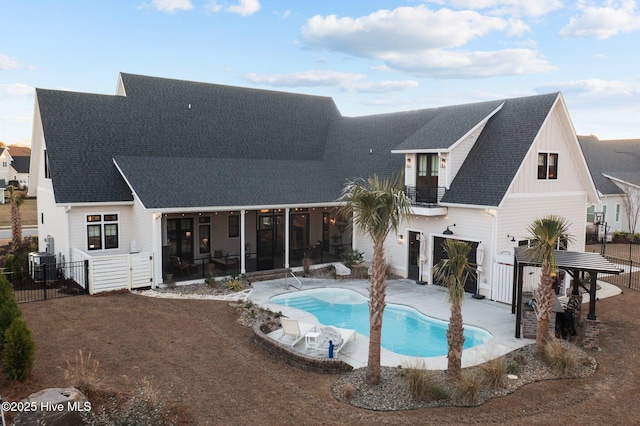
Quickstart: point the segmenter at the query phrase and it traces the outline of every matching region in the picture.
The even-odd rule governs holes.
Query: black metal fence
[[[3,270],[2,272],[13,285],[14,293],[17,303],[24,303],[80,295],[89,293],[88,286],[88,261],[80,261],[52,264],[30,265],[28,270],[11,271]]]
[[[632,258],[626,259],[620,258],[604,254],[604,257],[610,262],[620,267],[623,272],[618,275],[609,275],[599,276],[599,278],[610,283],[622,288],[626,288],[640,290],[640,262],[634,262]]]

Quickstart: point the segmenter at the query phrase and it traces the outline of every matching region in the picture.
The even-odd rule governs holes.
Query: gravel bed
[[[365,382],[366,368],[361,368],[342,374],[332,387],[332,394],[339,401],[361,408],[378,411],[387,411],[410,410],[431,407],[458,406],[476,406],[481,405],[490,399],[507,395],[527,384],[539,381],[560,379],[548,366],[534,356],[535,345],[529,345],[506,355],[504,360],[513,365],[517,365],[517,369],[511,377],[506,379],[504,387],[497,389],[484,385],[480,388],[473,401],[466,400],[457,393],[455,383],[447,379],[445,371],[434,371],[428,372],[449,397],[444,399],[430,400],[422,402],[417,401],[411,396],[407,382],[401,373],[409,366],[387,367],[381,367],[382,378],[381,383],[375,386],[368,386]],[[562,378],[579,378],[592,376],[595,372],[597,365],[595,359],[579,348],[573,347],[577,353],[576,367],[571,374]],[[476,366],[462,370],[464,374],[477,374],[482,377],[482,366]]]

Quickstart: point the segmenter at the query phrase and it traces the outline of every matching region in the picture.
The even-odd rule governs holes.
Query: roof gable
[[[632,183],[636,182],[640,167],[640,140],[600,140],[594,136],[578,136],[578,140],[583,152],[593,181],[598,191],[603,195],[620,195],[625,192],[605,175],[617,178]]]
[[[499,108],[503,101],[493,101],[436,108],[424,111],[425,123],[399,145],[395,147],[394,152],[417,152],[429,150],[447,150],[481,122],[487,118]]]
[[[505,100],[502,107],[488,122],[451,184],[450,190],[445,193],[442,202],[468,205],[491,206],[498,206],[501,202],[533,143],[542,125],[549,114],[559,94],[554,93],[543,95],[510,99]]]

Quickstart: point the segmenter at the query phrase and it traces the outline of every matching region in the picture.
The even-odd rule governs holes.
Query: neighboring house
[[[20,189],[28,188],[29,182],[29,173],[31,154],[31,149],[28,147],[14,146],[16,145],[8,147],[12,157],[12,161],[10,165],[10,179],[18,182]]]
[[[0,148],[0,179],[3,179],[7,184],[17,182],[20,189],[26,188],[28,184],[30,159],[31,151],[29,147],[10,146],[4,148]]]
[[[5,183],[12,179],[11,174],[11,163],[13,159],[7,148],[0,148],[0,180],[4,180]],[[4,184],[2,187],[5,188]]]
[[[338,199],[347,180],[405,172],[406,191],[414,203],[414,213],[387,242],[386,254],[392,270],[399,275],[431,283],[430,269],[442,256],[441,242],[446,238],[459,238],[481,248],[484,253],[478,279],[468,283],[467,290],[510,303],[512,275],[508,272],[515,245],[527,242],[527,226],[537,217],[553,213],[568,218],[575,239],[569,246],[575,251],[584,249],[585,207],[598,199],[564,102],[560,93],[447,107],[359,117],[343,117],[331,98],[157,78],[121,73],[115,96],[37,89],[33,132],[30,195],[38,195],[40,249],[56,253],[61,260],[90,260],[90,291],[161,284],[169,273],[180,274],[171,261],[177,256],[188,264],[203,265],[211,260],[224,269],[232,256],[240,273],[301,265],[303,256],[311,253],[317,264],[337,260],[341,251],[352,246],[371,258],[371,245],[363,235],[352,236],[345,219],[337,215]],[[128,270],[142,269],[146,277],[137,281]],[[424,235],[422,257],[419,237]],[[104,264],[105,276],[97,270]],[[473,261],[480,252],[472,250]]]
[[[588,206],[587,213],[587,222],[590,232],[598,232],[601,237],[606,223],[608,236],[616,231],[629,232],[634,230],[638,232],[640,228],[640,140],[600,140],[594,136],[577,136],[588,165],[589,170],[599,195],[599,201]],[[595,225],[599,218],[602,225]]]

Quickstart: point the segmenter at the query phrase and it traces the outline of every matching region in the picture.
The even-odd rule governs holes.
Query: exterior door
[[[284,216],[280,214],[267,213],[258,215],[257,244],[257,270],[279,269],[284,267]]]
[[[193,218],[181,218],[177,219],[167,219],[167,239],[169,247],[169,256],[177,256],[186,261],[193,262],[194,257],[193,252],[194,241]]]
[[[418,281],[420,279],[419,275],[420,271],[419,261],[420,257],[420,233],[411,231],[409,231],[408,235],[409,241],[409,245],[408,268],[407,267],[408,274],[408,278]]]
[[[439,160],[437,154],[417,154],[418,167],[416,169],[416,201],[422,203],[434,204],[437,203],[438,188]]]
[[[443,243],[445,242],[445,238],[441,237],[434,237],[433,254],[433,265],[437,264],[441,259],[446,259],[447,257],[446,251],[444,250]],[[476,294],[477,290],[477,277],[469,277],[465,283],[465,292]],[[468,257],[468,261],[475,264],[476,260],[476,249],[479,243],[475,242],[464,241],[472,246]],[[434,284],[443,285],[442,283],[435,281],[432,277],[432,281]]]

